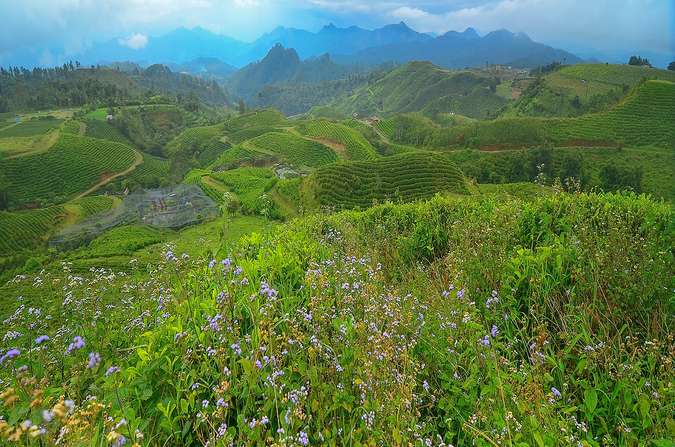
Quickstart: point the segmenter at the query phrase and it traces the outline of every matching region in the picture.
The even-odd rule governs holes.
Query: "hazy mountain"
[[[344,78],[358,70],[356,68],[335,64],[327,54],[302,61],[297,51],[293,48],[286,48],[278,43],[272,47],[262,60],[250,64],[233,74],[227,84],[230,91],[248,100],[266,86],[284,83],[313,83]]]
[[[140,48],[130,48],[118,39],[95,45],[83,54],[76,58],[86,64],[96,63],[102,60],[113,61],[117,60],[144,61],[148,64],[157,63],[167,63],[180,64],[200,58],[207,57],[216,57],[228,64],[240,66],[250,45],[230,37],[213,33],[202,28],[196,28],[190,29],[180,28],[161,36],[149,37],[146,44]]]
[[[212,57],[201,57],[190,61],[179,64],[171,63],[167,64],[172,70],[181,73],[188,73],[206,79],[224,80],[237,70],[237,68],[220,60],[220,59]]]
[[[340,62],[368,64],[377,64],[390,61],[401,63],[417,60],[426,60],[443,67],[450,68],[473,67],[488,63],[493,64],[510,65],[518,67],[533,67],[559,61],[569,64],[582,62],[580,58],[563,50],[556,49],[533,41],[523,33],[516,34],[506,30],[494,31],[482,37],[471,27],[463,32],[451,31],[439,37],[419,42],[411,42],[385,45],[366,49],[351,55],[344,53],[335,59]]]

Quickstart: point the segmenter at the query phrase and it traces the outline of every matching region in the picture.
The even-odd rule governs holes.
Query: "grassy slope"
[[[425,62],[412,62],[390,72],[380,79],[371,84],[358,88],[352,95],[338,99],[326,106],[314,109],[315,114],[321,114],[330,111],[330,116],[340,115],[348,118],[354,113],[364,116],[378,115],[387,116],[398,113],[419,112],[434,118],[439,114],[451,112],[476,118],[484,118],[494,114],[506,104],[506,100],[491,91],[490,86],[497,82],[484,75],[470,71],[449,71]]]
[[[672,208],[633,196],[557,195],[532,202],[499,198],[435,199],[429,203],[381,206],[362,213],[353,212],[305,218],[264,237],[253,235],[217,254],[184,259],[181,247],[173,247],[178,259],[149,266],[128,267],[130,276],[89,272],[52,290],[52,280],[68,276],[56,271],[13,284],[4,294],[26,295],[16,317],[7,321],[6,330],[20,334],[3,339],[2,350],[30,345],[36,333],[49,335],[48,348],[21,353],[5,365],[29,365],[28,393],[18,393],[14,407],[0,409],[10,427],[1,433],[7,437],[23,419],[42,424],[42,410],[57,405],[62,394],[73,398],[74,413],[49,423],[43,439],[53,441],[67,423],[62,443],[76,445],[79,438],[98,445],[121,436],[111,428],[124,417],[128,443],[198,445],[217,440],[215,428],[226,422],[220,442],[237,444],[286,443],[386,445],[423,444],[426,437],[455,445],[484,445],[517,443],[531,445],[613,445],[667,444],[672,425],[670,351],[670,284],[672,273]],[[91,395],[108,407],[104,413],[90,412],[84,425],[80,410],[92,409]],[[185,235],[192,250],[209,244],[202,237],[213,232]],[[74,336],[84,337],[86,347],[63,355]],[[18,380],[9,366],[1,370],[3,380],[18,389]],[[85,370],[89,352],[99,352],[102,363]],[[233,267],[208,266],[212,256],[219,261],[230,255]],[[37,307],[52,318],[32,318],[27,307]],[[18,304],[4,303],[4,316],[12,314]],[[45,397],[30,408],[34,389]]]
[[[675,83],[666,81],[647,81],[635,89],[628,97],[608,111],[585,115],[578,118],[553,118],[549,119],[522,117],[499,119],[443,128],[430,122],[426,122],[406,116],[395,117],[380,124],[380,128],[396,141],[435,147],[469,146],[493,149],[537,145],[550,142],[556,145],[613,145],[626,144],[640,146],[644,145],[675,146],[675,128],[672,124],[675,120]]]
[[[619,102],[634,86],[647,79],[657,79],[675,82],[675,75],[670,71],[637,66],[597,64],[581,64],[565,67],[544,76],[538,81],[532,83],[519,99],[504,114],[508,116],[520,115],[525,116],[569,117],[582,115],[586,113],[604,111]]]

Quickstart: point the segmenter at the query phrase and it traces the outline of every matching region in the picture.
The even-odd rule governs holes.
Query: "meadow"
[[[132,444],[287,445],[333,444],[376,445],[634,445],[646,441],[666,446],[672,422],[672,344],[669,282],[674,260],[668,249],[672,241],[672,209],[636,195],[557,194],[533,200],[482,198],[438,198],[418,204],[378,206],[367,211],[309,217],[260,235],[255,233],[235,243],[204,245],[200,256],[190,257],[167,246],[155,264],[132,263],[126,274],[103,269],[72,275],[69,264],[12,282],[10,291],[30,297],[7,313],[3,355],[2,436],[7,440],[78,445]],[[122,234],[116,240],[135,242]]]

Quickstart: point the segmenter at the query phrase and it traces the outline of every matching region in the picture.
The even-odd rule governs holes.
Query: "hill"
[[[650,80],[639,85],[619,104],[604,112],[588,114],[575,118],[531,118],[527,117],[507,118],[443,127],[409,116],[396,116],[379,124],[379,128],[395,141],[410,144],[420,144],[433,147],[473,147],[493,150],[498,149],[541,145],[548,142],[558,146],[589,146],[654,145],[671,148],[675,143],[675,129],[672,125],[675,115],[675,83],[666,81]]]
[[[3,301],[1,311],[8,336],[0,340],[3,358],[4,402],[13,402],[1,434],[3,441],[27,421],[45,426],[40,441],[70,445],[85,441],[192,445],[245,442],[343,445],[351,439],[362,444],[409,445],[436,439],[447,445],[491,444],[485,438],[508,441],[509,431],[526,445],[595,444],[599,438],[620,445],[637,443],[668,444],[672,411],[667,394],[673,377],[668,364],[671,312],[672,246],[672,208],[634,195],[558,194],[532,200],[490,196],[434,199],[423,203],[379,206],[368,211],[309,216],[273,230],[245,236],[241,241],[221,243],[213,226],[203,238],[187,231],[170,240],[171,248],[153,246],[163,235],[141,226],[128,227],[101,237],[90,247],[93,270],[85,268],[87,251],[75,253],[67,265],[20,277],[2,288]],[[28,365],[20,383],[13,377],[21,366]],[[105,268],[112,259],[125,268]],[[197,411],[208,420],[198,424]],[[338,400],[340,405],[320,405]]]
[[[10,208],[61,203],[75,195],[88,189],[107,177],[123,171],[130,167],[136,158],[136,152],[130,147],[119,143],[64,133],[53,147],[43,153],[27,155],[15,158],[0,160],[0,170],[6,183],[4,190],[7,197],[7,203]]]
[[[232,75],[227,83],[229,90],[249,101],[255,101],[256,96],[264,87],[279,84],[304,84],[345,78],[350,74],[357,71],[353,68],[335,64],[328,55],[302,61],[294,48],[285,49],[281,44],[276,44],[262,60],[248,65]]]
[[[482,37],[477,34],[475,30],[469,28],[462,33],[451,31],[437,38],[414,42],[397,43],[369,48],[348,56],[336,58],[340,62],[364,64],[379,64],[392,61],[402,63],[418,60],[424,60],[445,68],[482,67],[485,63],[525,68],[531,68],[556,62],[579,63],[581,59],[570,53],[532,41],[527,35],[520,33],[516,34],[506,30],[493,31]]]
[[[632,88],[645,80],[657,79],[675,82],[675,72],[639,66],[599,64],[581,64],[577,65],[561,67],[539,78],[529,81],[525,88],[522,87],[523,81],[513,81],[512,89],[517,92],[519,98],[504,115],[537,116],[549,117],[574,116],[603,111],[616,104],[629,93]]]
[[[380,78],[358,88],[351,94],[347,94],[333,101],[324,107],[318,107],[312,111],[316,114],[340,115],[348,118],[355,113],[362,116],[389,116],[397,113],[418,112],[431,117],[436,117],[440,114],[449,113],[463,115],[474,118],[486,118],[497,114],[508,101],[496,93],[496,88],[499,83],[498,79],[476,71],[447,71],[427,62],[411,62],[388,72]]]
[[[430,197],[437,193],[449,192],[463,194],[468,193],[463,174],[449,159],[439,154],[416,152],[369,161],[343,162],[318,168],[306,181],[303,187],[304,200],[309,207],[322,207],[334,209],[367,208],[375,203],[387,201],[405,202]]]
[[[173,73],[165,66],[152,66],[145,70],[128,72],[104,67],[94,68],[86,68],[71,65],[55,68],[13,69],[0,71],[0,112],[31,110],[41,110],[65,107],[77,107],[94,103],[109,105],[119,105],[139,100],[148,95],[162,94],[172,98],[193,98],[204,103],[215,105],[226,105],[228,101],[226,94],[216,83],[183,74]]]

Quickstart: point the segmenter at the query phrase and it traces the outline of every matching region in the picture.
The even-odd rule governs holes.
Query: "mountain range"
[[[344,64],[377,65],[387,62],[405,63],[414,60],[427,60],[437,65],[448,68],[482,65],[486,63],[531,67],[557,61],[576,64],[582,60],[571,53],[535,42],[524,34],[501,30],[481,36],[471,28],[461,32],[452,31],[440,36],[417,32],[402,22],[372,30],[365,29],[354,26],[342,28],[330,24],[315,32],[292,28],[279,27],[252,42],[244,42],[200,28],[187,29],[180,28],[163,35],[149,38],[142,48],[131,49],[118,39],[95,45],[75,58],[86,64],[93,64],[118,61],[132,61],[144,65],[163,63],[178,71],[187,71],[194,74],[209,74],[215,65],[218,76],[226,75],[230,67],[243,67],[265,57],[269,50],[277,44],[294,49],[301,61],[330,53],[335,62]]]

